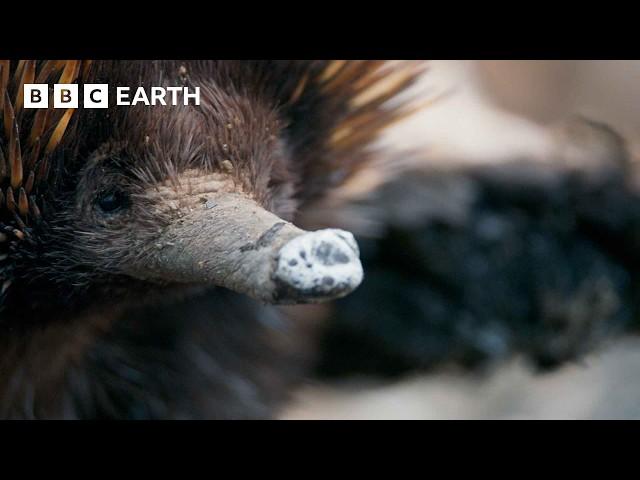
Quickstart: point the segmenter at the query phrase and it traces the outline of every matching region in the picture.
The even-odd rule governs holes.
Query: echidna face
[[[22,265],[23,278],[38,270],[40,277],[75,286],[127,284],[128,279],[145,284],[220,285],[268,302],[301,302],[326,300],[347,294],[359,284],[363,276],[353,235],[334,229],[309,234],[289,223],[299,205],[345,179],[367,156],[365,149],[379,130],[402,114],[399,107],[384,109],[384,102],[413,82],[419,68],[398,68],[392,82],[383,82],[385,62],[249,62],[234,61],[164,62],[96,62],[80,70],[78,62],[66,64],[60,78],[74,79],[82,70],[86,83],[137,86],[200,86],[200,106],[112,107],[103,112],[77,112],[71,132],[60,140],[70,116],[66,113],[54,131],[45,120],[44,135],[50,139],[45,154],[50,156],[53,138],[59,145],[53,153],[61,162],[44,159],[35,165],[54,164],[61,186],[41,185],[42,195],[54,199],[45,221],[38,228],[44,252],[36,270]],[[46,64],[48,75],[58,75],[59,63]],[[24,65],[23,80],[33,75],[34,63]]]
[[[93,282],[111,283],[117,278],[128,277],[151,284],[215,285],[228,287],[268,302],[318,301],[346,294],[360,283],[362,275],[357,248],[350,233],[334,230],[308,234],[289,223],[297,204],[294,195],[300,173],[291,155],[292,150],[284,133],[285,120],[264,100],[232,96],[204,83],[201,108],[132,109],[125,114],[109,140],[94,152],[80,171],[74,199],[63,221],[74,233],[70,258],[85,272],[93,272]],[[279,261],[285,250],[292,258],[283,266]],[[295,240],[296,252],[287,246]]]

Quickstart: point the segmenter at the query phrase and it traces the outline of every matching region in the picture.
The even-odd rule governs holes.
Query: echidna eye
[[[97,200],[97,205],[103,212],[108,213],[114,213],[120,210],[125,208],[129,206],[129,201],[128,196],[124,193],[120,191],[108,191],[100,195]]]

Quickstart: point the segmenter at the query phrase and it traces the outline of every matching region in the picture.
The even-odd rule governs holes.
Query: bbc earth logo
[[[151,87],[148,91],[141,87],[134,89],[128,87],[120,86],[115,88],[116,106],[133,106],[137,105],[154,106],[200,105],[200,87],[194,87],[193,92],[187,87]],[[80,99],[79,94],[79,84],[54,84],[52,98],[53,108],[74,109],[79,108]],[[50,108],[50,89],[48,84],[24,84],[24,109]],[[109,108],[109,93],[110,89],[108,84],[83,84],[83,108]]]

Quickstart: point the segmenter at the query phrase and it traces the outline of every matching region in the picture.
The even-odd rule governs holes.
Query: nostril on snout
[[[294,238],[284,245],[280,250],[274,275],[274,279],[280,284],[282,295],[293,301],[321,301],[343,296],[354,290],[362,281],[363,273],[356,241],[351,233],[336,229],[326,229],[304,234]]]

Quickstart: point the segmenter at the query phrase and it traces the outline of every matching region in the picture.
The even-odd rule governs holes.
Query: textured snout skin
[[[143,268],[134,266],[129,274],[139,278],[221,286],[249,296],[264,303],[290,304],[328,301],[348,294],[361,283],[363,276],[358,247],[352,234],[344,230],[330,229],[307,232],[267,211],[250,198],[234,193],[211,195],[211,202],[197,207],[174,223],[156,242],[163,247],[144,260]]]

